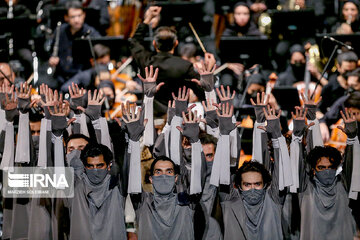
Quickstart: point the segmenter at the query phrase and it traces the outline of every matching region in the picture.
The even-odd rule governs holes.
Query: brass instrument
[[[321,60],[319,46],[316,44],[313,45],[311,45],[311,47],[307,50],[308,54],[308,60],[312,65],[316,66],[317,69],[320,73],[323,70],[324,62],[322,58]]]
[[[266,35],[270,36],[271,32],[271,28],[272,20],[269,14],[265,12],[259,16],[258,23],[259,31]]]

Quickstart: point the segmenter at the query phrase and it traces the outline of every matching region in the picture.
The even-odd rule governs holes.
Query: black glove
[[[256,117],[256,121],[259,123],[264,123],[266,119],[265,116],[263,109],[267,106],[264,105],[258,105],[254,106],[255,115]]]
[[[186,112],[187,110],[187,105],[188,105],[187,101],[185,101],[175,100],[175,115],[181,117],[182,117],[182,112]]]
[[[51,115],[47,106],[44,106],[43,108],[45,116],[46,119],[51,120]],[[54,111],[54,106],[53,106],[48,107],[52,110],[50,111]]]
[[[25,113],[29,112],[30,108],[30,104],[31,104],[30,98],[18,98],[18,108],[20,111],[20,112],[24,114]]]
[[[194,143],[198,141],[199,139],[199,131],[200,133],[199,127],[199,123],[186,123],[184,124],[183,135],[189,139],[190,143]]]
[[[151,98],[152,96],[153,98],[156,92],[156,84],[157,86],[156,82],[144,82],[143,84],[144,88],[144,92],[146,96]]]
[[[217,116],[216,110],[211,110],[206,112],[206,116],[205,118],[207,125],[208,125],[212,128],[214,128],[218,127],[219,123],[218,114]]]
[[[200,75],[200,83],[203,89],[207,92],[211,92],[214,88],[214,76],[211,72],[211,74],[208,74]]]
[[[101,116],[101,107],[103,106],[99,105],[88,105],[85,111],[85,113],[92,121],[95,120],[99,119]]]
[[[172,120],[175,115],[175,108],[170,107],[169,109],[168,107],[167,114],[167,121],[170,126]]]
[[[8,122],[13,122],[15,118],[18,114],[18,110],[15,108],[16,109],[9,110],[5,110],[5,117]]]
[[[298,120],[294,119],[293,122],[293,134],[298,137],[299,137],[303,136],[304,132],[305,132],[306,128],[305,120]]]
[[[145,128],[141,121],[140,120],[136,120],[138,121],[127,123],[126,122],[127,131],[129,135],[129,138],[133,141],[139,141],[139,140],[143,133]]]
[[[72,110],[76,113],[74,114],[79,114],[82,112],[76,108],[79,107],[83,107],[85,106],[84,102],[84,98],[85,94],[84,96],[75,98],[71,98],[70,101],[70,106],[71,110]]]
[[[52,131],[54,135],[58,137],[62,135],[64,130],[67,128],[67,123],[66,118],[65,116],[61,116],[51,115],[50,121],[51,120]]]
[[[309,109],[307,110],[307,114],[306,115],[307,119],[311,120],[315,120],[316,118],[316,113],[317,107],[316,105],[306,104],[305,103],[305,108]]]
[[[281,131],[280,125],[280,121],[278,117],[277,119],[275,119],[267,120],[267,122],[266,131],[271,134],[272,138],[276,139],[282,136]]]
[[[221,105],[225,104],[224,105],[226,106],[228,102],[229,104],[229,109],[233,104],[233,99],[227,99],[229,100],[221,101]]]
[[[355,138],[357,135],[357,122],[355,121],[349,123],[345,123],[345,129],[344,127],[345,132],[349,139],[350,138]]]
[[[232,130],[236,128],[235,124],[232,122],[232,118],[230,117],[221,117],[220,115],[219,120],[219,128],[221,135],[229,135]]]

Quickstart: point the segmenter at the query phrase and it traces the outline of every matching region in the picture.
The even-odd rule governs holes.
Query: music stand
[[[245,65],[245,68],[249,68],[255,64],[267,65],[270,63],[271,47],[271,42],[268,38],[264,36],[258,37],[248,37],[246,36],[242,37],[238,37],[222,37],[220,41],[220,57],[223,63],[228,62],[239,62]]]
[[[192,23],[200,36],[209,35],[211,31],[212,24],[209,20],[209,24],[204,24],[204,20],[203,20],[205,13],[203,9],[206,1],[200,2],[184,2],[154,1],[149,4],[149,6],[158,6],[162,7],[160,15],[160,19],[159,26],[175,26],[177,30],[184,26],[188,27],[188,22]],[[190,33],[192,34],[190,30],[189,28]]]
[[[296,106],[300,106],[299,94],[297,88],[285,86],[278,86],[273,89],[272,92],[277,102],[282,110],[286,110],[289,112],[293,111],[294,107]]]
[[[103,37],[91,38],[92,45],[101,44],[110,48],[110,58],[112,59],[119,60],[119,57],[123,56],[127,57],[131,55],[129,48],[129,44],[128,40],[127,40],[120,36],[121,37]],[[91,57],[92,59],[89,43],[87,39],[75,39],[73,43],[73,57],[74,61],[81,63],[88,64]]]
[[[57,25],[57,22],[64,22],[64,17],[67,13],[67,9],[63,7],[55,7],[50,9],[50,27],[51,29],[55,29]],[[99,9],[89,8],[84,8],[84,12],[86,13],[85,23],[95,28],[96,29],[100,29],[100,21],[99,23],[100,15],[100,11]]]
[[[272,20],[271,27],[272,32],[271,33],[273,39],[277,39],[280,34],[287,38],[291,37],[292,38],[298,38],[311,37],[315,34],[316,28],[316,21],[315,14],[313,9],[307,9],[303,10],[291,11],[287,11],[269,10],[268,12]]]
[[[0,35],[0,62],[8,62],[9,60],[9,56],[8,39],[8,34],[3,34],[5,35]]]

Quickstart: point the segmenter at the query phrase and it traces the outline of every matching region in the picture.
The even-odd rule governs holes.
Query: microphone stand
[[[90,50],[94,64],[96,75],[100,80],[100,71],[98,65],[96,61],[96,57],[95,54],[94,49],[90,35],[90,31],[86,37],[88,41],[90,48]]]
[[[321,74],[321,76],[318,80],[316,84],[315,88],[312,94],[311,95],[310,99],[312,99],[316,91],[316,90],[320,83],[320,81],[323,77],[325,73],[328,68],[329,65],[335,54],[335,53],[339,47],[339,45],[337,42],[326,64]]]
[[[88,41],[90,48],[91,53],[94,63],[94,64],[96,75],[99,79],[100,82],[100,70],[98,66],[98,63],[96,62],[96,58],[93,45],[91,40],[90,33],[90,31],[86,37]],[[105,104],[106,112],[108,113],[107,116],[110,116],[109,112],[110,108],[109,102],[108,101],[106,97],[105,100]]]

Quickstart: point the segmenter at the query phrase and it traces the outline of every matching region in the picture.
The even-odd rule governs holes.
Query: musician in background
[[[349,73],[355,70],[357,66],[358,56],[353,52],[343,52],[337,56],[337,62],[336,66],[337,68],[337,72],[329,76],[327,85],[323,87],[321,94],[322,100],[319,105],[319,110],[324,114],[326,113],[336,100],[345,95],[348,88],[348,84],[347,79]]]
[[[100,26],[99,32],[103,35],[106,35],[106,30],[110,25],[110,20],[109,13],[107,7],[107,1],[101,0],[83,0],[82,3],[83,7],[92,8],[100,11],[100,16],[99,20]],[[72,0],[59,0],[58,4],[66,5],[68,1],[74,1]]]
[[[74,39],[79,38],[85,35],[89,34],[90,37],[100,37],[100,34],[92,27],[84,23],[85,17],[85,13],[83,9],[82,4],[78,1],[71,1],[66,3],[67,13],[65,16],[66,23],[61,26],[60,32],[59,51],[58,56],[54,56],[50,57],[49,62],[50,66],[56,66],[56,77],[58,88],[77,73],[81,71],[83,67],[80,63],[73,62],[72,50],[72,46]]]
[[[91,58],[90,60],[92,67],[92,68],[79,72],[67,81],[61,86],[61,91],[64,92],[69,92],[68,88],[73,84],[71,83],[78,84],[79,87],[83,87],[84,89],[93,88],[94,88],[95,80],[97,74],[96,73],[95,64]],[[101,44],[97,44],[95,45],[94,46],[94,51],[96,59],[96,61],[100,69],[98,70],[103,70],[103,69],[107,70],[107,67],[110,62],[110,50],[108,47]]]
[[[357,0],[351,0],[347,1],[343,1],[345,2],[342,8],[342,12],[341,21],[336,24],[333,29],[333,32],[335,32],[338,34],[352,34],[360,31],[359,10],[359,1]]]
[[[280,73],[278,78],[276,84],[280,86],[292,86],[296,83],[304,80],[305,75],[306,63],[305,51],[304,47],[298,44],[294,44],[290,49],[290,63],[289,65],[284,72]],[[309,68],[311,75],[311,81],[316,81],[317,71],[315,68]]]
[[[242,2],[239,2],[235,4],[234,9],[234,23],[227,27],[224,31],[222,35],[223,36],[261,36],[262,34],[258,29],[256,25],[253,21],[251,17],[251,12],[250,8],[246,3]]]
[[[337,99],[334,103],[320,120],[320,128],[321,132],[324,142],[328,141],[330,137],[330,131],[329,127],[334,124],[340,119],[341,119],[340,110],[344,111],[345,107],[352,108],[352,112],[359,112],[360,106],[360,68],[359,68],[347,74],[348,92],[350,93]]]

